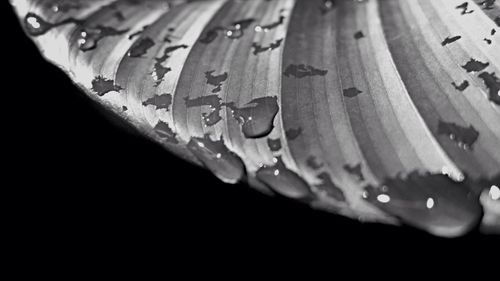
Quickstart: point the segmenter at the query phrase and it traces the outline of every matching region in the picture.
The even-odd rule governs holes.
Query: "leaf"
[[[28,35],[35,41],[46,58],[60,67],[93,98],[137,126],[145,135],[203,165],[228,184],[246,180],[280,195],[296,199],[312,206],[362,220],[409,224],[437,235],[459,236],[476,227],[485,211],[482,229],[500,233],[500,204],[497,194],[500,171],[500,110],[499,106],[500,40],[498,36],[500,4],[489,1],[426,0],[416,1],[383,0],[357,1],[294,0],[254,1],[211,0],[199,1],[113,1],[17,0],[12,2]]]

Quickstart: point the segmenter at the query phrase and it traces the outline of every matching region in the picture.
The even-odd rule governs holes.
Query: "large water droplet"
[[[231,109],[233,117],[241,124],[244,136],[248,138],[258,138],[266,136],[271,133],[274,127],[274,120],[279,110],[276,96],[271,97],[263,97],[254,99],[243,107],[236,107],[233,102],[225,105]]]
[[[288,169],[282,161],[281,157],[276,157],[278,158],[274,158],[275,164],[274,166],[265,166],[261,168],[257,171],[256,175],[259,180],[264,183],[270,188],[279,194],[290,198],[299,199],[306,199],[311,198],[312,194],[308,185],[301,177],[294,172]]]
[[[218,177],[218,178],[227,183],[237,183],[245,176],[245,167],[240,158],[226,147],[222,138],[219,140],[213,141],[208,134],[201,138],[192,138],[186,147],[204,164],[204,166],[208,169]]]
[[[365,191],[364,198],[386,212],[399,218],[405,223],[428,231],[437,235],[446,236],[456,236],[464,233],[476,225],[481,217],[482,211],[478,196],[474,193],[472,184],[466,181],[456,182],[445,175],[413,172],[406,176],[387,179],[381,187],[368,186]]]

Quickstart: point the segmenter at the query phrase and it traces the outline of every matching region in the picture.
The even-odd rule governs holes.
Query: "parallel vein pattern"
[[[265,0],[145,1],[123,0],[12,0],[27,33],[38,45],[46,58],[60,67],[91,97],[129,121],[146,135],[185,159],[204,166],[226,183],[245,181],[264,192],[296,199],[316,207],[362,220],[409,224],[437,235],[454,236],[465,233],[482,221],[482,230],[493,232],[500,231],[500,52],[500,1],[426,0],[409,1],[387,0]]]

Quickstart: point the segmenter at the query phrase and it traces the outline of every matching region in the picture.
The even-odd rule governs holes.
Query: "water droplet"
[[[245,166],[240,158],[226,147],[222,138],[219,140],[213,141],[207,133],[203,138],[197,138],[193,137],[188,144],[187,147],[193,154],[196,158],[202,162],[204,166],[208,169],[224,182],[233,184],[238,182],[245,176]]]
[[[377,196],[377,200],[382,203],[389,203],[390,201],[390,196],[389,196],[386,194],[381,194]]]
[[[301,177],[294,172],[288,169],[282,161],[281,157],[277,157],[275,160],[275,165],[271,166],[265,166],[259,169],[256,174],[258,180],[259,180],[277,193],[290,198],[299,199],[306,199],[311,198],[312,194],[308,185]]]
[[[434,207],[435,203],[433,198],[428,198],[426,203],[426,207],[429,209],[432,209]]]
[[[490,188],[489,193],[490,198],[493,200],[500,200],[500,188],[498,186],[494,185],[493,184]]]
[[[76,24],[80,24],[82,21],[73,18],[69,18],[57,23],[49,23],[39,16],[33,13],[28,13],[24,19],[24,26],[28,34],[32,36],[39,36],[43,35],[53,28],[64,25],[72,23]]]
[[[479,222],[482,212],[478,196],[473,191],[475,185],[467,181],[457,182],[442,174],[436,174],[412,172],[405,177],[399,176],[387,179],[382,185],[386,188],[367,186],[363,198],[384,211],[400,219],[405,223],[423,229],[437,235],[448,236],[457,236],[469,230]]]
[[[225,104],[232,112],[233,117],[241,124],[243,134],[247,138],[258,138],[266,136],[271,133],[274,127],[274,120],[279,110],[276,96],[271,97],[264,97],[253,99],[243,107],[236,107],[233,102]]]

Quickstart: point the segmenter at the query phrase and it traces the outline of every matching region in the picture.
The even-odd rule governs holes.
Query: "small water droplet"
[[[377,196],[377,200],[382,203],[389,203],[390,201],[390,196],[389,196],[386,194],[381,194]]]
[[[490,198],[493,200],[500,200],[500,189],[497,185],[493,185],[490,187],[489,194]]]
[[[426,206],[428,209],[432,209],[433,208],[435,203],[433,198],[428,198],[426,202]]]
[[[123,35],[129,31],[128,29],[122,30],[118,30],[114,28],[110,27],[102,26],[98,26],[93,28],[87,27],[81,30],[79,38],[77,40],[79,44],[79,49],[84,52],[93,50],[97,48],[99,42],[106,37]]]
[[[73,18],[69,18],[62,21],[56,23],[52,23],[48,22],[38,15],[33,13],[28,13],[24,19],[24,26],[28,34],[32,36],[39,36],[43,35],[53,28],[64,25],[72,23],[76,24],[80,24],[82,21]]]

